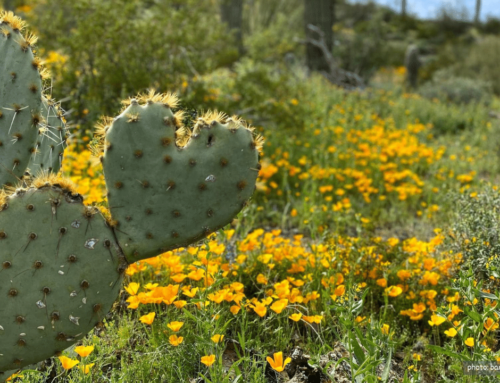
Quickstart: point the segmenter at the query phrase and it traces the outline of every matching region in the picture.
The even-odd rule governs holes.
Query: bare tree
[[[475,13],[474,21],[477,25],[479,23],[480,19],[481,1],[482,0],[476,0]]]
[[[363,88],[365,85],[363,79],[355,73],[347,71],[339,67],[339,66],[333,56],[331,51],[326,44],[325,35],[321,29],[313,25],[309,24],[307,27],[308,31],[313,35],[305,40],[298,40],[299,42],[316,47],[322,54],[326,64],[326,69],[318,71],[328,80],[335,85],[348,89]]]
[[[220,8],[221,20],[227,24],[229,30],[234,33],[239,53],[243,54],[242,22],[243,10],[243,0],[222,0]]]
[[[306,38],[310,39],[314,38],[314,32],[309,28],[310,24],[320,30],[323,35],[324,42],[328,51],[331,52],[333,48],[333,36],[334,10],[335,0],[304,0],[304,17],[306,33]],[[319,71],[329,71],[330,68],[323,52],[318,46],[308,42],[306,46],[307,65],[310,70]]]

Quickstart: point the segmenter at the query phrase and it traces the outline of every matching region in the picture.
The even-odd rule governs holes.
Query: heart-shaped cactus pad
[[[104,316],[110,309],[120,290],[124,260],[114,239],[113,233],[105,220],[95,208],[83,206],[82,197],[69,189],[66,181],[47,177],[35,180],[30,187],[18,189],[8,197],[3,193],[0,198],[0,377],[8,370],[17,369],[41,361],[61,352],[85,336]]]
[[[183,113],[179,112],[173,113],[171,109],[176,107],[178,101],[174,96],[150,94],[139,100],[133,99],[128,107],[103,130],[104,154],[102,160],[108,192],[108,201],[118,241],[129,262],[154,256],[168,250],[184,246],[198,240],[228,224],[247,202],[254,190],[259,168],[259,150],[263,141],[238,118],[229,118],[217,112],[207,113],[197,120],[192,130],[182,127]]]

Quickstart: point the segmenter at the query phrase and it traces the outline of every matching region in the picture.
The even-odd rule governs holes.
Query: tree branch
[[[300,43],[313,45],[320,49],[324,56],[329,68],[329,72],[322,71],[321,74],[332,83],[342,87],[351,89],[365,86],[363,79],[356,73],[341,69],[336,62],[325,41],[324,32],[319,28],[311,24],[308,24],[307,28],[318,35],[318,38],[307,38],[304,40],[295,40]]]

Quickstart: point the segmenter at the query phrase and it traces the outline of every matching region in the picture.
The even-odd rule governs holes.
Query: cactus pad
[[[43,123],[39,124],[38,137],[35,148],[37,149],[31,157],[28,167],[32,174],[38,174],[42,172],[47,172],[58,173],[62,165],[62,160],[68,133],[66,128],[64,116],[62,111],[54,100],[49,99],[42,97],[41,115],[43,119]]]
[[[143,97],[144,105],[135,100],[105,129],[104,155],[102,159],[108,192],[109,207],[115,224],[117,237],[124,254],[129,262],[154,256],[168,250],[184,246],[200,239],[226,225],[245,205],[253,193],[259,169],[258,152],[261,142],[243,122],[235,118],[229,118],[217,113],[209,113],[198,119],[191,134],[181,123],[182,115],[171,110],[178,102],[173,95],[151,95]]]
[[[119,266],[123,258],[114,240],[113,234],[100,214],[92,208],[83,205],[81,196],[70,191],[63,180],[52,182],[37,178],[29,188],[16,190],[9,198],[2,194],[0,202],[0,308],[0,373],[19,368],[48,358],[61,352],[85,336],[108,312],[119,293],[123,268]]]
[[[34,145],[38,131],[37,125],[41,120],[39,113],[40,109],[42,85],[40,70],[40,62],[33,54],[31,46],[36,42],[36,38],[30,35],[24,37],[21,32],[25,24],[10,12],[0,12],[0,185],[11,185],[16,183],[17,179],[22,176],[28,165],[30,157],[35,150]]]

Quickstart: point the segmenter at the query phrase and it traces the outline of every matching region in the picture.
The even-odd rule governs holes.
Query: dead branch
[[[298,42],[305,44],[311,44],[320,49],[323,54],[329,68],[329,72],[321,71],[321,74],[332,83],[341,87],[349,89],[360,88],[364,88],[365,86],[363,79],[356,73],[344,70],[340,68],[326,44],[323,31],[319,28],[311,24],[306,27],[313,32],[319,37],[315,38],[308,38],[304,40],[298,40]]]

